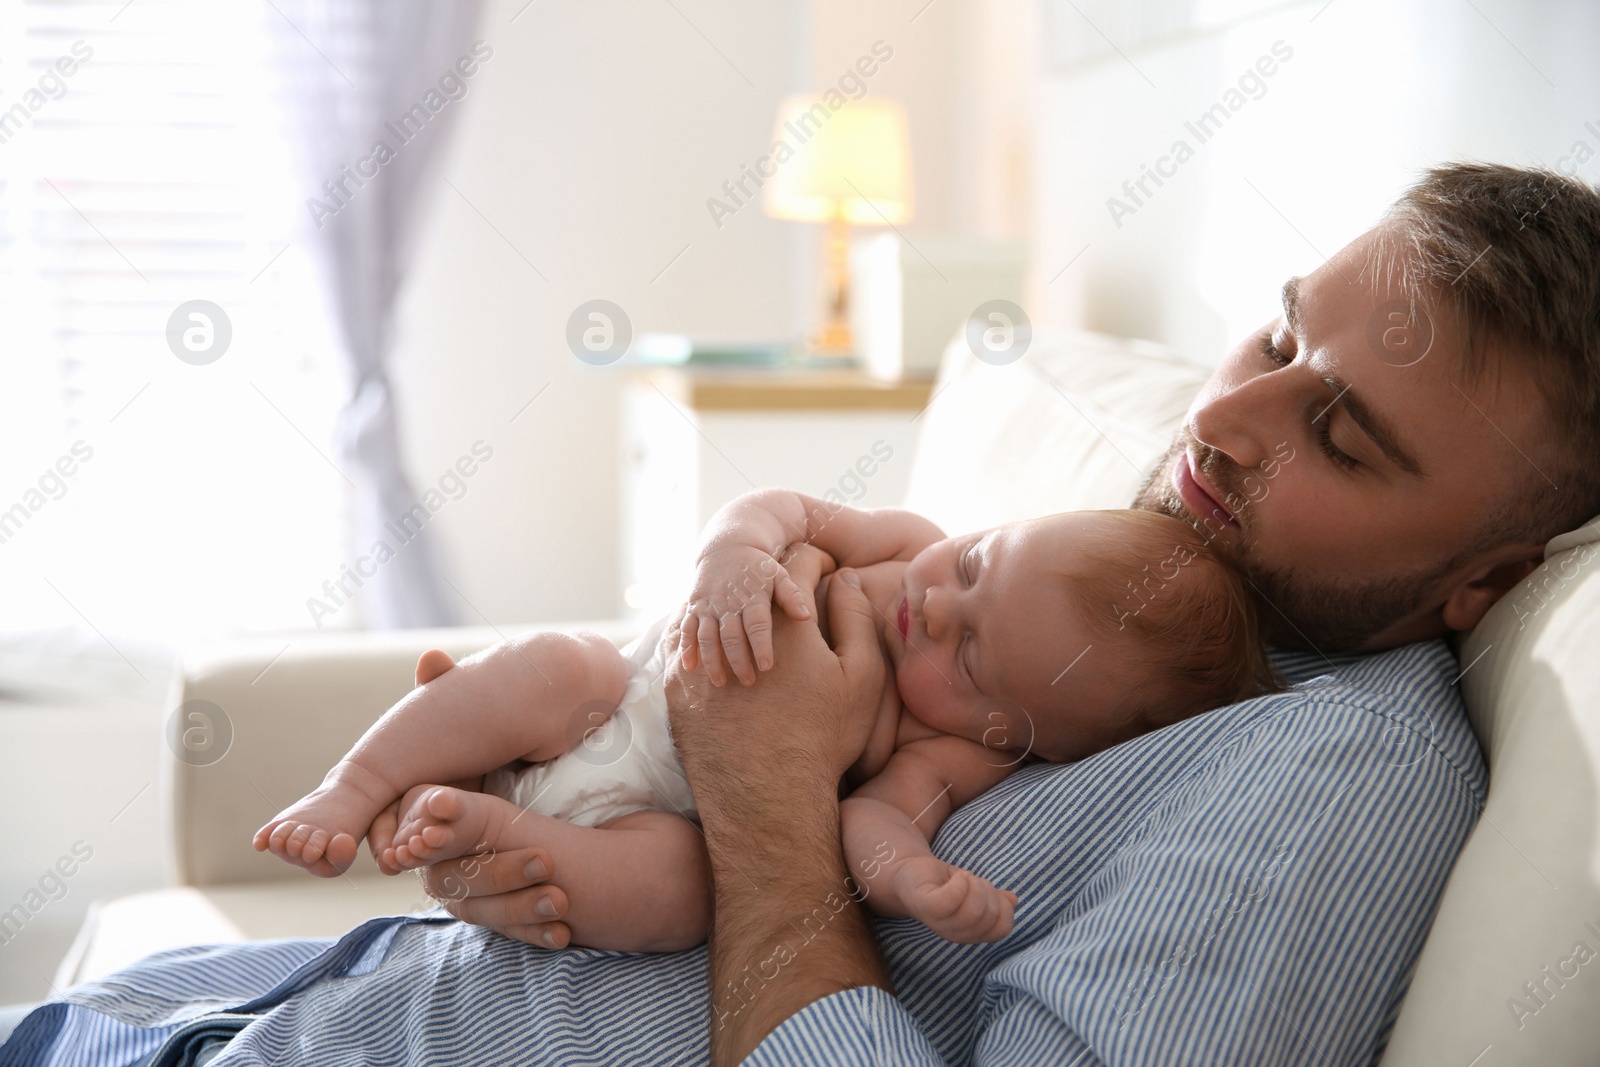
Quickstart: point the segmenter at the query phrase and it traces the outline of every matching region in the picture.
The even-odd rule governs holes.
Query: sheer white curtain
[[[144,649],[234,634],[310,626],[305,602],[338,567],[346,482],[330,464],[332,428],[346,377],[312,270],[311,248],[300,238],[288,110],[265,30],[279,16],[263,1],[32,2],[7,4],[0,25],[0,522],[0,635],[0,675],[6,675],[6,650],[71,657],[76,665],[57,676],[103,673],[112,680],[160,687],[139,665]],[[197,299],[221,307],[232,331],[228,349],[206,366],[181,361],[167,342],[168,320],[179,306]]]
[[[316,228],[306,203],[316,186],[368,155],[385,122],[399,118],[471,50],[477,2],[405,4],[179,0],[10,2],[0,23],[0,523],[0,684],[104,682],[158,694],[171,647],[235,635],[326,626],[423,624],[451,619],[422,537],[329,619],[309,610],[368,540],[350,526],[373,525],[414,502],[400,468],[385,366],[392,305],[424,199],[417,185],[442,144],[456,101],[434,115],[348,204]],[[167,336],[173,313],[195,299],[220,307],[232,340],[215,361],[181,360]]]
[[[297,101],[297,140],[304,164],[308,233],[327,275],[353,390],[336,423],[338,455],[355,487],[357,548],[364,552],[380,542],[393,551],[360,585],[366,623],[376,629],[444,625],[458,621],[454,598],[443,585],[427,530],[401,545],[391,531],[420,501],[403,467],[388,367],[396,299],[403,284],[423,214],[443,187],[436,170],[470,80],[491,50],[473,39],[481,7],[479,0],[274,0],[281,15],[275,41]]]

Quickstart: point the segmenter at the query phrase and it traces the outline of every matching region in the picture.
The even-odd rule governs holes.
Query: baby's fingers
[[[768,670],[774,665],[774,656],[772,643],[772,626],[770,602],[761,601],[752,604],[744,610],[743,614],[745,635],[747,636],[757,669],[763,671]]]
[[[697,627],[698,635],[698,658],[702,667],[713,685],[720,686],[726,683],[726,675],[723,665],[718,622],[715,617],[707,615],[698,619]]]
[[[686,609],[679,630],[679,654],[685,668],[689,670],[699,669],[699,658],[697,645],[699,625],[698,617],[693,609]]]
[[[746,639],[745,627],[742,610],[725,615],[719,625],[723,650],[728,665],[740,682],[746,686],[754,684],[755,678],[751,649]]]

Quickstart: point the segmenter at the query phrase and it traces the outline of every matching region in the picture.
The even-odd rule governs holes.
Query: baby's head
[[[1273,690],[1277,685],[1258,635],[1255,611],[1244,580],[1220,561],[1191,527],[1168,516],[1144,510],[1067,513],[944,540],[921,552],[907,567],[896,627],[903,640],[890,649],[901,697],[915,716],[936,729],[998,748],[1059,762],[1073,760],[1199,712]]]

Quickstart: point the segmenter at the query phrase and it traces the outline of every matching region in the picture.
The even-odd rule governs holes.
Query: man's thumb
[[[840,660],[847,676],[874,665],[881,667],[883,660],[877,633],[874,608],[861,589],[859,577],[854,570],[844,569],[837,572],[829,584],[828,597],[829,626],[834,642],[834,651]]]

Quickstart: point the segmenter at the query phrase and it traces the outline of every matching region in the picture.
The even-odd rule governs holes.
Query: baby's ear
[[[421,655],[417,663],[415,675],[417,686],[425,685],[452,669],[455,665],[454,661],[445,651],[438,649],[430,649]]]

